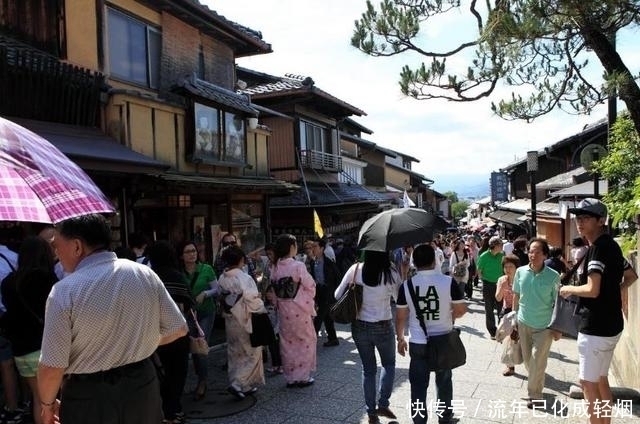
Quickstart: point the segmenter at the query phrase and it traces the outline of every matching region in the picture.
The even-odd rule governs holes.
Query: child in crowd
[[[277,299],[273,289],[270,285],[266,291],[264,304],[276,336],[274,342],[268,346],[271,358],[271,367],[266,369],[268,372],[282,374],[283,372],[279,341],[279,330],[277,310]]]

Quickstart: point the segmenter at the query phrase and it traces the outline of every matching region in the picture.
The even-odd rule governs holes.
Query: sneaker
[[[332,347],[339,346],[339,340],[337,339],[333,339],[335,340],[329,340],[324,343],[323,344],[324,347]]]
[[[0,424],[19,424],[24,422],[24,410],[20,409],[17,409],[13,411],[8,410],[5,405],[0,416]]]

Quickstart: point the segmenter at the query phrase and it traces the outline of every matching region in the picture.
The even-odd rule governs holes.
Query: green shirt
[[[513,292],[519,295],[518,312],[517,320],[534,329],[544,329],[548,327],[550,323],[560,281],[560,277],[558,273],[550,267],[546,266],[537,274],[527,265],[518,268],[515,273],[513,287]]]
[[[494,255],[491,250],[487,250],[478,257],[477,264],[477,269],[480,270],[483,283],[487,282],[488,283],[496,284],[498,280],[504,273],[503,271],[502,260],[505,252],[501,251]]]
[[[216,280],[216,276],[214,270],[210,265],[201,262],[196,265],[194,273],[190,274],[185,271],[185,278],[190,289],[192,297],[194,298],[203,291],[211,289],[210,282]],[[215,313],[215,304],[212,298],[206,298],[203,303],[197,306],[196,308],[198,312],[207,313]]]

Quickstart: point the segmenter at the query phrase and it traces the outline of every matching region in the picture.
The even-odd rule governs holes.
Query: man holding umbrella
[[[47,301],[42,349],[37,376],[38,388],[42,406],[44,424],[52,424],[58,419],[65,424],[84,423],[125,423],[160,422],[162,418],[161,400],[155,368],[149,358],[159,345],[169,343],[187,334],[186,323],[180,311],[167,292],[161,280],[149,267],[132,261],[117,258],[115,254],[107,250],[111,241],[109,225],[103,215],[93,214],[68,219],[57,224],[53,245],[65,271],[71,273],[55,285]],[[61,401],[55,399],[61,389]]]

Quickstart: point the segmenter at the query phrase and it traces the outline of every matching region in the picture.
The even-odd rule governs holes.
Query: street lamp
[[[529,173],[531,196],[531,216],[532,222],[531,226],[532,232],[532,237],[536,237],[537,235],[536,193],[536,186],[535,175],[538,170],[538,151],[527,151],[527,172]]]

